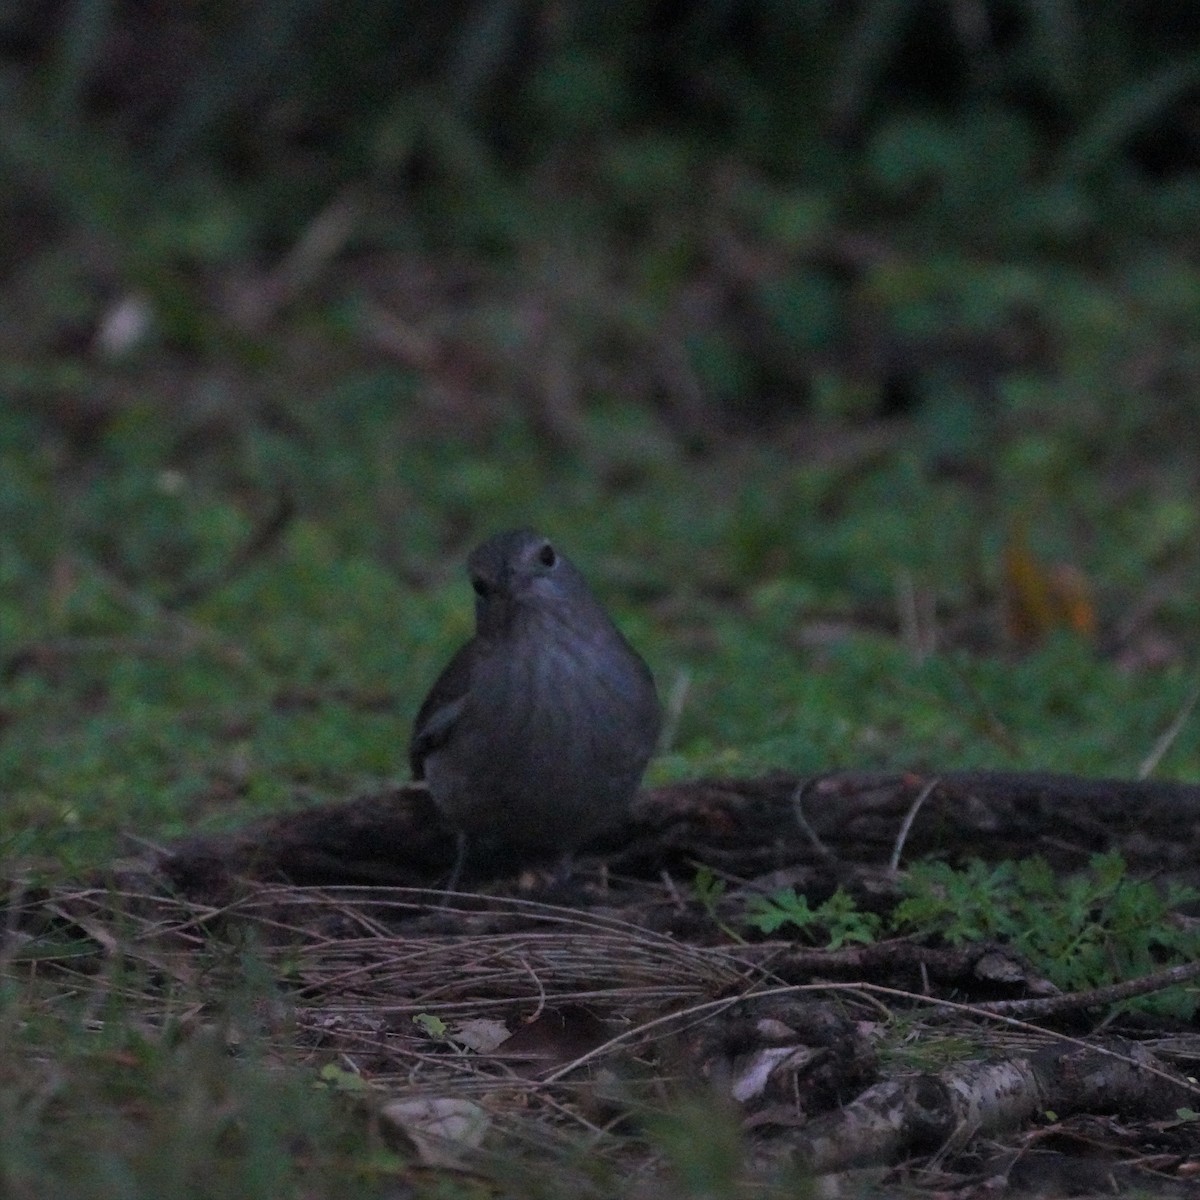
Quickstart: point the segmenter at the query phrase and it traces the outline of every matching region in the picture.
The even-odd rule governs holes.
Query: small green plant
[[[696,899],[715,922],[719,920],[715,907],[726,891],[725,881],[718,878],[710,867],[700,866],[692,882],[692,890]]]
[[[1178,921],[1174,910],[1195,896],[1194,890],[1174,887],[1162,891],[1148,881],[1131,879],[1119,853],[1093,856],[1087,870],[1063,879],[1040,857],[992,866],[976,861],[959,871],[943,863],[922,864],[914,868],[901,884],[908,894],[892,915],[894,929],[937,933],[954,944],[993,938],[1010,942],[1055,984],[1069,991],[1097,987],[1153,971],[1171,962],[1193,960],[1200,951],[1200,930]],[[1195,1011],[1197,1001],[1181,988],[1152,997],[1153,1008],[1187,1017]]]
[[[448,1040],[449,1035],[446,1023],[440,1018],[434,1014],[420,1013],[412,1018],[413,1023],[417,1026],[429,1037],[436,1040]]]
[[[831,897],[815,908],[811,908],[806,897],[792,889],[784,889],[752,901],[747,914],[747,922],[761,933],[770,934],[789,924],[818,936],[818,931],[824,934],[829,949],[837,949],[849,943],[869,944],[877,939],[883,922],[878,915],[860,911],[853,898],[843,888],[838,888]]]
[[[334,1063],[327,1063],[321,1069],[313,1086],[318,1090],[329,1089],[340,1093],[356,1095],[369,1091],[371,1086],[362,1076],[356,1072],[347,1070]]]
[[[692,883],[693,894],[715,925],[733,941],[741,942],[745,940],[723,919],[718,911],[718,904],[726,892],[726,882],[716,876],[712,869],[700,864]]]
[[[1010,901],[1016,891],[1016,864],[1008,861],[993,865],[976,859],[960,870],[940,862],[917,864],[902,881],[901,886],[907,895],[894,912],[892,920],[897,928],[936,932],[953,944],[986,939],[1015,937],[1020,931],[1020,923]]]
[[[669,1111],[652,1116],[648,1122],[648,1132],[652,1142],[662,1154],[677,1185],[679,1197],[729,1200],[740,1193],[739,1179],[744,1169],[745,1149],[739,1123],[735,1115],[712,1097],[695,1097],[682,1100]]]

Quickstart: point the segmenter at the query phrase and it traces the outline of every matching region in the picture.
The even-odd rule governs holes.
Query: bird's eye
[[[552,545],[547,542],[541,548],[538,554],[538,560],[544,567],[551,568],[557,563],[557,555]]]
[[[489,591],[488,583],[483,578],[476,578],[472,580],[472,587],[476,595],[480,597],[486,597]]]

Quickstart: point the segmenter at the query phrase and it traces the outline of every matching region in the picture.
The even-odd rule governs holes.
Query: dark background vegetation
[[[1194,4],[1064,0],[421,1],[7,0],[0,21],[0,850],[20,872],[89,866],[133,845],[403,778],[406,725],[439,665],[470,628],[461,557],[487,531],[529,522],[561,540],[650,659],[673,714],[653,778],[877,765],[990,766],[1195,778],[1200,749],[1190,712],[1200,620],[1200,12]],[[164,1146],[192,1183],[217,1153],[218,1133],[167,1120],[149,1129],[113,1115],[113,1155],[158,1161]],[[54,1149],[95,1195],[184,1194],[136,1166],[124,1192],[69,1140]],[[255,1160],[272,1195],[292,1177],[288,1117],[268,1105]],[[17,1184],[47,1170],[38,1113],[7,1122]],[[154,1086],[209,1086],[173,1048],[148,1042],[137,1051]],[[108,1093],[82,1056],[80,1094]],[[260,1108],[257,1076],[238,1102]]]
[[[399,745],[423,687],[468,625],[459,563],[473,540],[505,524],[535,523],[562,540],[643,645],[678,710],[658,773],[912,762],[1134,772],[1187,698],[1198,622],[1200,19],[1191,5],[984,2],[549,4],[114,3],[10,3],[0,18],[0,390],[0,546],[4,553],[4,773],[18,841],[83,846],[90,831],[158,833],[404,774]],[[1179,770],[1199,759],[1185,728],[1165,759]]]

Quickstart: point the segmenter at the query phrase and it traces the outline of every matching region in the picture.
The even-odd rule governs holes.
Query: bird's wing
[[[424,763],[427,755],[447,742],[463,709],[478,648],[473,638],[458,650],[433,684],[416,717],[409,745],[409,759],[414,781],[424,779]]]

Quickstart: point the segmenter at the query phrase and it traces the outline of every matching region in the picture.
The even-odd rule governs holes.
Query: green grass
[[[471,541],[500,526],[532,522],[556,536],[583,568],[653,665],[664,694],[683,689],[681,720],[651,778],[864,766],[1018,767],[1130,776],[1185,702],[1193,678],[1198,609],[1181,580],[1197,576],[1196,551],[1180,552],[1194,519],[1174,490],[1178,464],[1155,464],[1133,496],[1105,471],[1062,471],[1070,433],[1042,470],[1070,488],[1035,535],[1042,555],[1072,557],[1089,575],[1107,620],[1138,601],[1166,554],[1181,585],[1166,592],[1158,618],[1179,647],[1158,670],[1127,670],[1068,633],[1023,656],[998,651],[999,550],[1007,525],[970,486],[929,477],[914,439],[839,480],[830,468],[752,446],[700,463],[654,439],[634,481],[607,486],[578,454],[547,463],[517,424],[507,424],[482,448],[411,433],[411,411],[346,385],[335,399],[298,406],[295,426],[322,432],[289,440],[251,423],[234,442],[209,446],[185,468],[171,465],[176,430],[149,410],[124,419],[80,469],[26,414],[0,413],[0,538],[3,542],[6,737],[0,744],[0,839],[20,854],[102,862],[126,832],[153,839],[238,822],[253,814],[404,778],[407,727],[430,679],[470,629],[471,607],[460,560]],[[967,611],[990,632],[986,653],[959,647],[919,658],[895,636],[898,581],[905,577],[932,591],[945,621]],[[204,588],[237,553],[280,488],[292,491],[298,514],[281,538],[220,586]],[[1184,728],[1159,773],[1188,778],[1200,770],[1200,742]],[[202,598],[177,612],[170,597],[200,580]]]
[[[408,724],[429,682],[472,624],[462,553],[480,536],[505,524],[532,523],[554,535],[581,566],[652,664],[664,693],[684,697],[673,739],[651,768],[650,779],[863,767],[1002,767],[1132,776],[1192,690],[1200,619],[1187,446],[1143,460],[1132,478],[1094,451],[1064,410],[1045,409],[1036,432],[1013,429],[987,450],[999,484],[936,469],[946,429],[914,422],[882,449],[827,461],[748,440],[699,458],[673,443],[651,418],[617,406],[588,413],[589,442],[551,454],[516,418],[458,436],[433,433],[396,378],[367,374],[291,406],[287,426],[254,418],[190,445],[188,423],[149,404],[129,408],[89,450],[73,449],[47,417],[0,408],[0,605],[6,673],[0,698],[0,855],[7,873],[35,879],[82,872],[123,850],[404,779]],[[413,1175],[411,1162],[384,1142],[355,1098],[321,1086],[318,1064],[281,1060],[253,1017],[272,1005],[272,980],[170,997],[153,978],[124,979],[119,958],[103,988],[86,972],[75,988],[10,963],[0,1010],[0,1157],[6,1194],[119,1198],[161,1195],[373,1195]],[[1002,546],[1030,498],[1040,498],[1029,543],[1044,560],[1071,559],[1089,576],[1105,629],[1165,580],[1151,623],[1168,648],[1160,666],[1126,665],[1065,631],[1020,654],[997,635]],[[898,635],[898,590],[906,580],[933,593],[947,647],[920,655]],[[281,536],[215,586],[284,491],[296,514]],[[1196,778],[1200,757],[1194,722],[1186,724],[1157,770],[1161,777]],[[446,1179],[431,1194],[471,1194]],[[200,598],[179,608],[172,599],[191,588]],[[975,634],[952,633],[963,617]]]
[[[314,1087],[315,1073],[274,1062],[264,1055],[248,1002],[236,1021],[229,1012],[200,1029],[183,1012],[150,1014],[161,1002],[118,968],[101,988],[89,987],[79,997],[32,995],[8,978],[0,1002],[0,1189],[15,1200],[44,1196],[85,1196],[103,1200],[149,1200],[163,1196],[382,1196],[403,1172],[404,1161],[366,1134],[366,1123],[338,1097]]]

